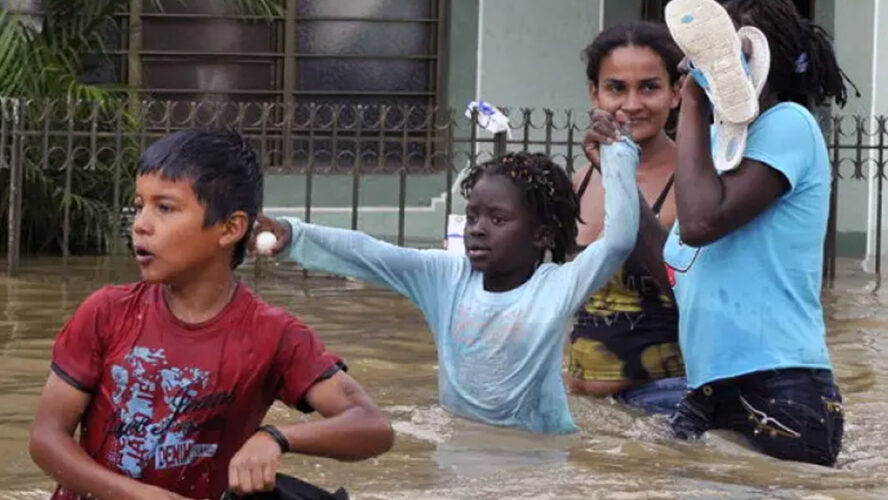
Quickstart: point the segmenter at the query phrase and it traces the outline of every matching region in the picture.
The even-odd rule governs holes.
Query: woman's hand
[[[259,234],[266,231],[274,234],[277,240],[273,246],[269,255],[275,256],[290,245],[291,237],[291,229],[290,224],[281,220],[270,218],[262,214],[258,214],[254,224],[253,231],[247,246],[247,250],[252,257],[259,254],[256,247],[256,239]]]
[[[590,125],[584,137],[583,146],[584,153],[589,161],[596,166],[600,164],[600,154],[599,150],[600,144],[610,144],[619,139],[621,135],[628,135],[625,124],[628,123],[628,118],[623,111],[618,111],[615,115],[603,110],[597,109],[590,112]]]

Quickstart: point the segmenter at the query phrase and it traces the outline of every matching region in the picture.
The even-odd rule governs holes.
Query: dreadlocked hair
[[[484,175],[500,175],[509,179],[524,192],[524,199],[543,225],[549,226],[552,231],[551,260],[556,263],[563,263],[575,249],[579,216],[579,204],[571,182],[564,170],[543,154],[537,153],[518,152],[506,154],[481,164],[470,167],[460,185],[461,193],[466,200],[479,179]]]
[[[819,105],[831,98],[842,108],[847,102],[847,91],[845,82],[849,83],[860,98],[859,90],[838,65],[830,37],[824,29],[801,16],[791,0],[728,0],[724,5],[737,26],[749,25],[759,28],[766,36],[770,45],[771,61],[768,83],[780,99],[796,101],[806,106]]]

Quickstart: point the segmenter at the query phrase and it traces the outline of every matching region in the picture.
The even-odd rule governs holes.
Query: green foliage
[[[71,224],[69,247],[78,252],[101,252],[106,250],[113,217],[115,175],[119,175],[119,202],[125,206],[132,193],[132,170],[139,154],[138,131],[140,119],[127,113],[127,96],[138,94],[138,89],[82,83],[86,57],[106,52],[103,37],[108,26],[114,25],[114,15],[126,10],[130,0],[41,0],[39,23],[32,23],[27,16],[2,9],[8,4],[0,0],[0,97],[21,99],[22,104],[20,128],[30,132],[21,138],[20,156],[23,166],[22,253],[57,251],[61,250],[64,210],[69,207]],[[274,0],[224,0],[238,12],[271,17],[280,15],[280,4]],[[9,170],[0,170],[0,240],[7,241]],[[0,151],[0,165],[5,165],[11,156],[12,121],[6,116],[6,150]],[[81,133],[70,139],[64,134],[45,133],[70,130]],[[71,167],[70,194],[66,195],[67,169]],[[92,130],[99,133],[91,139],[86,133]],[[114,140],[114,132],[120,132],[121,140]],[[161,0],[150,0],[160,9]],[[199,0],[166,0],[184,2]]]

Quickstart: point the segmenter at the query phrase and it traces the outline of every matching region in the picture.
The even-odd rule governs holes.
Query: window
[[[220,2],[169,0],[143,2],[141,47],[129,48],[129,21],[126,12],[119,16],[120,35],[109,37],[114,66],[120,82],[139,83],[128,78],[134,71],[141,76],[141,86],[150,97],[166,100],[282,100],[285,95],[292,95],[295,102],[434,105],[438,101],[440,70],[443,0],[279,0],[282,15],[270,22],[260,16],[237,14]],[[128,68],[134,54],[138,55],[142,67]],[[288,15],[295,28],[293,33],[285,33]],[[291,68],[291,79],[284,73]]]

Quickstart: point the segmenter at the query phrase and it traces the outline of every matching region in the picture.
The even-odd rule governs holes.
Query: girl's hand
[[[253,231],[247,246],[248,253],[253,256],[258,255],[256,247],[256,239],[258,234],[268,231],[273,233],[277,239],[276,244],[272,247],[270,255],[274,256],[278,255],[281,251],[289,246],[291,238],[291,229],[290,224],[280,220],[270,218],[262,214],[258,214],[254,224]]]
[[[703,90],[699,85],[694,78],[689,75],[684,75],[681,87],[681,101],[682,105],[688,104],[691,105],[699,106],[708,102],[708,99]]]
[[[600,156],[599,151],[600,144],[610,144],[615,141],[619,140],[620,136],[628,133],[625,129],[625,125],[628,121],[628,117],[622,111],[618,111],[615,116],[603,110],[597,109],[590,113],[590,125],[584,137],[583,148],[585,154],[588,160],[594,165],[599,165]]]
[[[234,456],[229,463],[229,488],[239,495],[243,495],[261,491],[269,491],[274,489],[275,483],[275,475],[278,469],[282,452],[279,444],[267,433],[259,431],[254,434],[241,448]]]

